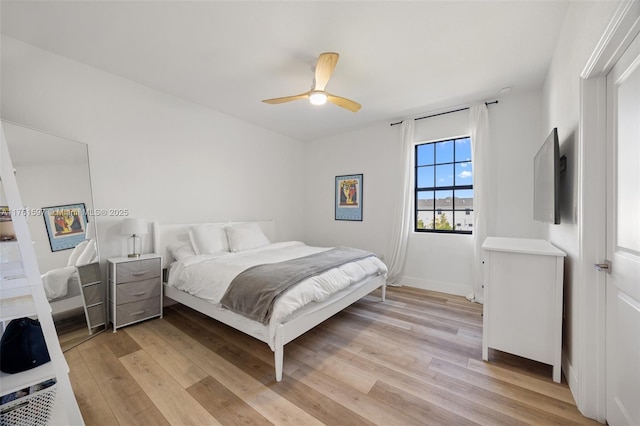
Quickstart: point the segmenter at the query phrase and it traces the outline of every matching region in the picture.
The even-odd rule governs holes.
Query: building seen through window
[[[471,156],[471,141],[469,137],[458,138],[419,144],[415,146],[415,224],[414,228],[416,232],[442,232],[471,234],[473,227],[473,172]]]

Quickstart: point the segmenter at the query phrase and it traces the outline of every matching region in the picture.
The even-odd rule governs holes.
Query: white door
[[[607,76],[608,118],[607,167],[607,258],[610,262],[610,268],[606,277],[606,334],[606,363],[607,393],[606,418],[609,425],[640,425],[640,37],[638,35]]]

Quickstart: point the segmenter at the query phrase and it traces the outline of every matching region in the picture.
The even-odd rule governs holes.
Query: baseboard
[[[578,399],[579,379],[568,358],[566,355],[567,351],[563,345],[562,352],[562,358],[561,363],[562,367],[562,371],[568,384],[570,390],[575,401],[577,406]]]
[[[466,285],[422,279],[413,277],[401,276],[397,283],[411,287],[434,291],[461,296],[466,296],[473,291],[472,287]]]

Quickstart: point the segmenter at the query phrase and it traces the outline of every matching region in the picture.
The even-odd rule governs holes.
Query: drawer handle
[[[139,315],[141,315],[145,313],[145,310],[140,310],[142,311],[132,312],[130,315],[134,316]]]
[[[145,291],[140,291],[142,292],[132,293],[132,296],[143,296],[148,293]]]
[[[143,270],[145,271],[133,272],[132,275],[135,276],[139,276],[144,275],[150,272],[149,270]]]

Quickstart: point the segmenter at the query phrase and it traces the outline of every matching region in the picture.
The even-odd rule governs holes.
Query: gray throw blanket
[[[286,261],[270,264],[257,265],[249,268],[237,275],[230,284],[220,302],[222,306],[246,317],[267,324],[270,318],[276,298],[286,290],[307,278],[320,274],[330,269],[374,255],[369,252],[357,249],[345,247],[337,247],[322,252]]]

